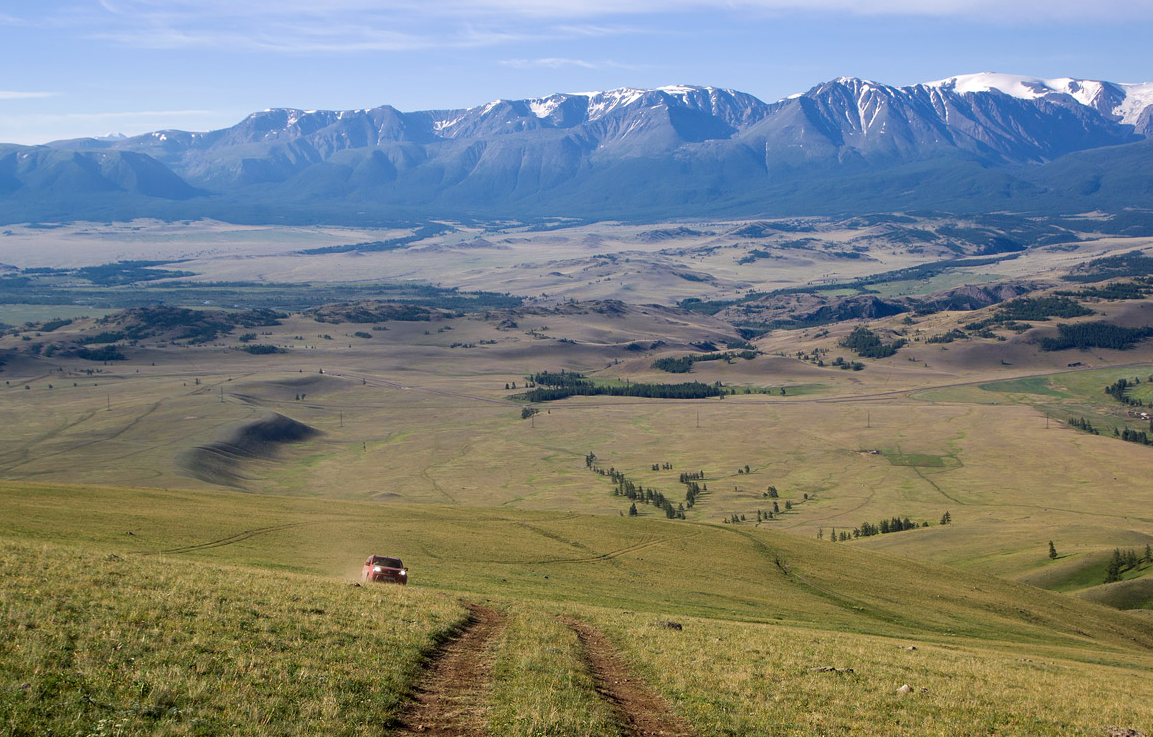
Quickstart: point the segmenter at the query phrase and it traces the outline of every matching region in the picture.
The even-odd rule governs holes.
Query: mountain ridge
[[[865,188],[881,191],[908,169],[933,169],[934,178],[970,177],[969,193],[900,198],[900,202],[946,209],[1000,200],[1007,186],[1022,209],[1062,206],[1078,188],[1035,184],[1037,172],[1067,155],[1143,143],[1153,130],[1153,85],[981,73],[901,87],[845,76],[769,104],[741,91],[709,86],[673,85],[646,90],[626,87],[594,93],[561,93],[520,100],[499,100],[468,108],[403,112],[392,106],[336,111],[275,108],[250,114],[230,128],[204,132],[164,130],[126,138],[72,139],[34,147],[0,146],[0,217],[10,221],[24,210],[31,220],[71,182],[76,208],[82,214],[93,196],[115,211],[115,195],[123,194],[125,210],[249,212],[249,217],[279,217],[277,211],[304,205],[316,217],[369,217],[428,216],[436,212],[479,217],[569,215],[591,217],[604,213],[746,212],[750,214],[829,207],[815,192],[860,177],[877,179]],[[887,198],[860,194],[843,203],[848,208],[887,209]],[[1122,206],[1148,205],[1140,197]]]

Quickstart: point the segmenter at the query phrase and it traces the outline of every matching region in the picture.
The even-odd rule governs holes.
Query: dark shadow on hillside
[[[254,461],[273,460],[284,445],[308,440],[321,434],[320,430],[277,413],[273,413],[268,417],[245,423],[225,438],[184,452],[178,460],[178,466],[183,474],[209,483],[245,489],[244,483],[251,478],[245,475],[245,466]]]

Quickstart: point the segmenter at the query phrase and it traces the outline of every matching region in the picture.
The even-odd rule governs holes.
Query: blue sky
[[[1153,81],[1153,0],[871,0],[391,0],[1,0],[0,5],[0,59],[7,73],[0,78],[0,142],[31,143],[118,131],[130,135],[167,128],[206,130],[230,126],[252,111],[268,108],[348,109],[390,104],[402,110],[467,107],[496,99],[545,96],[552,93],[683,84],[702,84],[740,89],[769,102],[840,76],[859,76],[899,86],[984,70],[1044,77],[1067,76],[1123,82]]]

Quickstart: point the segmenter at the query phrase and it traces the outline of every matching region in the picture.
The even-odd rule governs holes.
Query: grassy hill
[[[485,601],[507,614],[510,623],[492,656],[497,664],[487,716],[518,734],[561,733],[596,696],[587,684],[562,713],[546,710],[539,688],[520,682],[530,678],[580,679],[583,665],[553,617],[560,614],[600,626],[629,662],[700,734],[795,733],[816,729],[874,733],[897,720],[916,733],[952,734],[975,724],[1008,734],[1094,734],[1102,720],[1141,724],[1153,718],[1148,679],[1130,677],[1153,668],[1153,626],[1146,620],[1044,590],[947,568],[757,529],[544,512],[343,502],[242,494],[4,483],[0,489],[4,577],[3,719],[14,735],[78,725],[87,733],[156,734],[209,734],[231,724],[239,734],[295,733],[379,734],[394,724],[427,656],[467,615],[457,600]],[[376,552],[403,556],[414,582],[408,587],[350,587],[366,554]],[[557,657],[523,673],[519,665],[544,643]],[[682,625],[680,632],[652,625],[670,618]],[[816,671],[825,666],[854,669],[851,675]],[[914,695],[894,693],[904,682],[917,686]]]

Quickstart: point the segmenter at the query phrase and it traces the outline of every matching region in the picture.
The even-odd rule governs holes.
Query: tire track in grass
[[[415,700],[401,716],[396,734],[403,736],[414,735],[430,735],[434,737],[484,737],[488,721],[486,701],[491,679],[491,646],[506,626],[506,617],[493,609],[478,604],[466,603],[470,614],[460,633],[441,648],[427,665],[424,676],[418,685]]]
[[[687,723],[672,712],[667,703],[642,680],[635,675],[617,651],[603,634],[594,627],[574,619],[563,617],[559,619],[573,630],[581,643],[582,657],[594,680],[598,694],[612,707],[624,734],[630,737],[693,737],[694,733]]]
[[[180,553],[222,547],[233,544],[259,536],[301,526],[319,524],[325,522],[320,520],[304,522],[289,523],[247,530],[222,538],[202,543],[150,552],[140,552],[139,555],[145,556]]]

